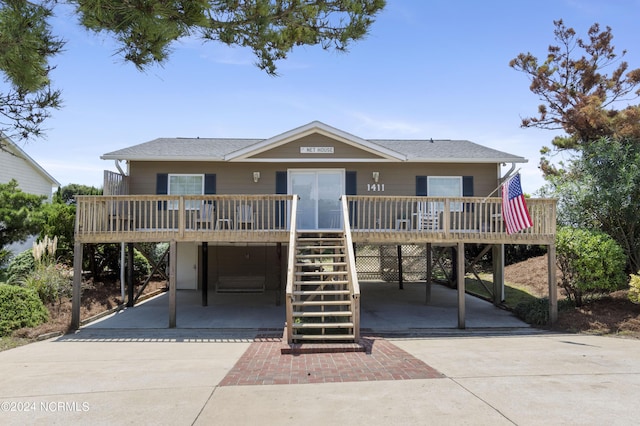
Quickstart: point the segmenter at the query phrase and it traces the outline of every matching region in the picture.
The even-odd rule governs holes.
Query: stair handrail
[[[290,209],[289,232],[289,242],[287,268],[287,277],[285,293],[286,307],[286,324],[287,342],[292,344],[293,340],[293,287],[295,276],[296,252],[297,234],[296,236],[297,210],[297,202],[299,197],[293,194]]]
[[[355,256],[351,233],[351,227],[349,219],[349,213],[347,195],[341,197],[343,222],[343,229],[345,240],[347,259],[347,270],[351,302],[352,318],[354,326],[354,338],[356,342],[360,339],[360,291],[355,260]]]

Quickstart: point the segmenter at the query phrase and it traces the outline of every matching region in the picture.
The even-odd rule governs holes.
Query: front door
[[[305,230],[330,229],[338,229],[342,227],[341,203],[340,198],[345,192],[345,171],[341,169],[323,169],[319,170],[305,169],[293,169],[288,172],[289,179],[288,186],[289,194],[299,195],[297,215],[297,228]]]

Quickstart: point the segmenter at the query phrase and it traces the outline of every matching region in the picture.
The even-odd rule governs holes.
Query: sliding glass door
[[[345,172],[341,169],[291,169],[289,175],[288,190],[290,194],[299,195],[297,217],[297,228],[303,230],[338,229],[342,228],[340,198],[345,192]]]

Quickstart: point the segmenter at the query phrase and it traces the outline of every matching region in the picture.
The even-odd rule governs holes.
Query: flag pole
[[[497,191],[501,189],[504,185],[511,177],[516,175],[521,169],[522,168],[518,168],[516,171],[502,179],[502,183],[497,187],[488,195],[482,200],[482,202],[486,202],[486,200],[490,197]]]

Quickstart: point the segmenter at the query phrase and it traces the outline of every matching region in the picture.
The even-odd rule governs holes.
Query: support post
[[[504,279],[504,244],[495,244],[492,248],[493,283],[493,304],[497,306],[503,301]]]
[[[556,272],[556,247],[554,243],[548,245],[548,276],[549,298],[549,319],[550,325],[556,324],[558,317],[557,293]]]
[[[204,307],[208,306],[208,243],[203,241],[202,246],[202,290],[202,306]]]
[[[73,278],[72,301],[72,313],[70,326],[72,330],[77,330],[80,326],[80,317],[81,295],[82,273],[83,243],[78,242],[74,242],[74,260],[73,264],[74,270]]]
[[[170,242],[169,267],[170,272],[169,273],[169,328],[176,328],[176,294],[177,260],[177,244],[175,240]]]
[[[465,267],[464,242],[457,242],[457,257],[456,255],[457,262],[456,272],[457,278],[458,302],[458,329],[466,329],[465,318]]]
[[[425,295],[425,304],[429,304],[431,301],[431,289],[432,283],[433,265],[432,244],[427,242],[426,247],[426,281],[425,286],[426,284]]]
[[[283,279],[282,274],[282,242],[277,242],[276,245],[276,251],[278,262],[277,261],[278,288],[276,294],[276,306],[281,306],[282,288],[282,283]]]
[[[403,281],[402,252],[402,247],[401,245],[397,245],[397,257],[398,273],[398,277],[399,289],[402,290],[404,289]]]
[[[127,307],[134,307],[134,243],[127,243],[128,253],[127,266],[128,288]]]

